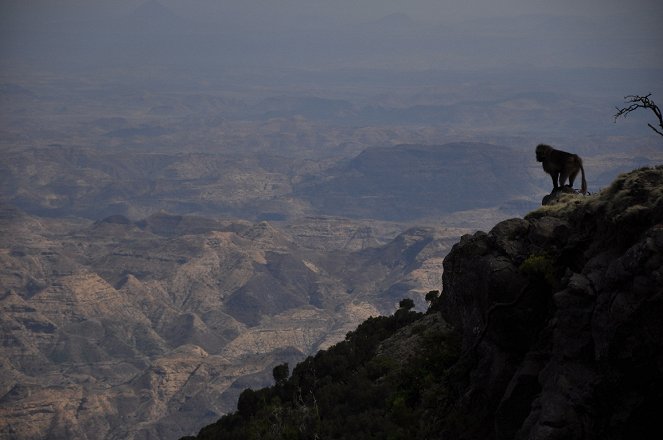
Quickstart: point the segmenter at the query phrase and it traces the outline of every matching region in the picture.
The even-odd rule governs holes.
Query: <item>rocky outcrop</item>
[[[520,219],[502,221],[489,232],[463,236],[444,260],[443,292],[432,291],[425,296],[431,305],[425,314],[411,312],[412,301],[402,301],[393,316],[366,320],[342,342],[307,359],[295,367],[291,376],[269,388],[247,390],[241,395],[235,412],[200,430],[197,439],[234,438],[280,438],[293,432],[303,438],[405,438],[487,440],[577,440],[663,438],[658,416],[663,389],[663,244],[663,166],[655,169],[642,169],[619,177],[609,188],[592,197],[568,194]]]
[[[619,177],[609,188],[595,196],[569,195],[520,219],[506,220],[489,231],[464,236],[444,261],[443,290],[440,308],[446,320],[462,334],[464,354],[458,364],[458,399],[444,410],[449,421],[440,434],[442,438],[483,439],[598,439],[657,438],[663,434],[657,416],[663,391],[663,177],[663,167],[639,170]]]

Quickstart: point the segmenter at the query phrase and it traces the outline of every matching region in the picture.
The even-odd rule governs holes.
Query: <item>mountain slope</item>
[[[238,411],[201,430],[197,439],[295,438],[520,439],[598,439],[657,438],[663,435],[657,416],[663,391],[663,265],[663,167],[638,170],[619,177],[608,189],[593,197],[570,196],[521,218],[501,222],[489,232],[463,236],[444,261],[443,294],[427,296],[432,305],[425,315],[413,313],[405,300],[394,316],[368,320],[342,342],[300,363],[288,379],[282,369],[273,371],[277,383],[269,389],[243,391],[238,402]]]
[[[534,190],[531,180],[525,171],[529,157],[508,148],[485,144],[469,143],[434,145],[405,145],[369,148],[351,160],[340,164],[320,179],[305,181],[295,188],[295,193],[310,203],[320,212],[328,214],[396,220],[409,220],[419,218],[433,217],[464,210],[499,206],[513,199],[522,199],[522,194],[531,194]]]
[[[408,230],[385,244],[374,243],[372,248],[327,245],[325,252],[307,246],[266,222],[253,223],[160,213],[135,222],[119,214],[94,222],[78,219],[33,217],[11,206],[0,204],[0,379],[0,437],[68,439],[171,439],[188,433],[230,411],[241,388],[269,384],[269,372],[276,363],[295,362],[310,353],[333,344],[364,319],[392,311],[397,298],[405,293],[417,297],[440,284],[440,263],[452,244],[445,232],[431,227]],[[359,226],[351,225],[330,237],[329,242],[340,239]]]

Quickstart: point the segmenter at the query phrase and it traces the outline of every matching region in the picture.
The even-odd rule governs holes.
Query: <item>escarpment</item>
[[[654,414],[663,392],[663,167],[639,170],[619,177],[612,186],[595,197],[569,197],[566,201],[534,211],[523,219],[508,220],[497,225],[489,232],[465,236],[456,244],[444,263],[444,291],[440,307],[443,315],[462,334],[465,360],[464,381],[459,399],[443,409],[448,414],[463,415],[462,422],[441,427],[441,438],[548,439],[641,438],[644,433],[662,432]]]
[[[405,300],[393,316],[366,320],[342,342],[305,360],[294,368],[290,379],[279,378],[273,387],[242,392],[237,411],[200,430],[197,439],[236,438],[380,438],[493,440],[520,439],[542,440],[660,438],[663,432],[657,418],[663,389],[663,166],[622,175],[607,189],[590,198],[573,194],[524,217],[500,222],[492,230],[463,236],[444,260],[443,291],[425,296],[431,305],[425,314],[412,312]]]

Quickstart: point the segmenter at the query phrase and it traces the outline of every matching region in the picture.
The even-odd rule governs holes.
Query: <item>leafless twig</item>
[[[650,99],[651,93],[644,96],[636,95],[629,95],[624,98],[628,106],[622,108],[616,107],[618,112],[614,115],[615,123],[620,116],[626,117],[631,112],[641,108],[650,109],[656,116],[659,122],[659,126],[663,131],[663,117],[661,111],[657,105]],[[659,135],[663,136],[663,132],[656,128],[651,123],[646,124]]]

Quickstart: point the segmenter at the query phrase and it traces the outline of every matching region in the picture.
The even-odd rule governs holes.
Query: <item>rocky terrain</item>
[[[415,314],[403,300],[393,316],[365,321],[342,342],[299,363],[287,380],[276,374],[274,387],[242,392],[236,412],[201,430],[197,438],[350,438],[507,439],[608,439],[659,438],[663,433],[657,417],[663,390],[663,264],[663,167],[639,169],[618,177],[609,188],[594,196],[568,195],[525,216],[500,222],[492,230],[463,236],[444,261],[443,292],[427,295],[432,304],[426,314]]]
[[[463,238],[445,261],[444,293],[441,309],[444,316],[462,333],[465,348],[472,359],[464,395],[452,407],[476,423],[446,429],[469,438],[638,438],[646,433],[661,432],[653,417],[663,389],[661,363],[663,331],[659,317],[662,311],[663,205],[663,168],[639,170],[619,177],[611,186],[596,197],[585,198],[569,197],[563,202],[542,208],[525,217],[500,223],[489,234],[479,233]]]
[[[523,197],[522,188],[537,194],[530,166],[512,149],[483,144],[459,143],[436,146],[412,145],[373,148],[347,159],[303,159],[295,164],[281,156],[248,154],[155,152],[58,146],[10,149],[0,162],[2,186],[1,292],[2,378],[0,390],[1,433],[18,438],[90,438],[90,432],[105,438],[171,438],[190,433],[233,409],[241,389],[266,385],[274,364],[295,361],[317,350],[328,348],[367,317],[390,313],[401,298],[410,295],[421,310],[426,292],[440,288],[444,256],[461,235],[531,209],[533,196]],[[619,161],[592,162],[588,166],[599,166],[605,180]],[[484,171],[453,179],[453,172],[464,165]],[[511,162],[521,163],[527,171],[512,178]],[[475,194],[465,201],[461,194]]]
[[[416,119],[424,113],[430,122],[441,111],[457,124],[485,103],[463,103],[439,89],[437,95],[419,94],[388,98],[377,107],[310,97],[308,93],[268,89],[273,98],[230,93],[222,85],[184,89],[163,76],[164,84],[129,78],[86,76],[85,85],[69,76],[47,76],[0,84],[2,102],[0,180],[0,271],[2,360],[0,390],[0,434],[18,438],[113,438],[172,438],[192,432],[234,408],[240,390],[266,384],[274,364],[294,361],[336,342],[367,317],[392,312],[398,300],[409,295],[422,310],[426,291],[440,288],[444,256],[459,236],[532,210],[550,182],[533,159],[529,136],[470,135],[471,142],[445,143],[451,122],[422,126]],[[598,137],[577,148],[584,157],[592,193],[609,183],[625,167],[655,163],[661,155],[645,140],[633,138],[632,148],[624,153],[622,138]],[[414,115],[400,125],[391,125],[405,113]],[[549,96],[532,97],[543,108]],[[501,115],[505,100],[490,112]],[[452,99],[444,106],[418,107]],[[518,116],[524,109],[508,104]]]
[[[661,163],[663,154],[647,130],[648,115],[637,113],[615,124],[611,114],[623,94],[661,90],[655,13],[641,19],[619,17],[606,23],[574,15],[505,17],[495,22],[457,19],[445,12],[441,16],[375,15],[396,5],[336,7],[314,2],[293,14],[289,8],[263,1],[261,10],[203,2],[121,1],[117,2],[11,2],[0,16],[0,429],[2,438],[111,439],[173,438],[193,432],[235,407],[241,389],[268,384],[271,368],[333,345],[368,317],[392,313],[404,295],[414,299],[415,310],[400,306],[393,318],[375,318],[353,337],[365,359],[372,343],[398,328],[414,347],[431,347],[430,340],[449,333],[439,314],[426,316],[427,340],[423,345],[408,323],[426,306],[425,293],[440,288],[444,256],[462,234],[489,229],[506,218],[524,216],[549,190],[549,180],[533,157],[532,146],[542,142],[582,155],[591,194],[607,187],[620,172]],[[411,359],[395,338],[381,353]],[[403,394],[388,401],[391,413],[405,408]],[[382,386],[406,386],[401,377],[396,370]],[[625,38],[615,28],[635,30],[639,38]],[[368,380],[387,366],[379,361],[371,368]],[[437,372],[429,360],[418,358],[423,368]],[[360,8],[367,20],[348,20]],[[456,350],[442,350],[444,366]],[[412,412],[400,422],[419,420]],[[346,356],[333,358],[341,368]],[[345,386],[356,385],[357,374]]]
[[[408,294],[423,304],[423,293],[440,286],[442,260],[460,231],[418,227],[387,238],[394,230],[331,219],[314,219],[318,232],[307,230],[305,220],[289,229],[278,229],[267,222],[233,221],[159,213],[135,222],[119,214],[94,222],[85,219],[35,217],[5,203],[0,211],[0,282],[1,368],[0,393],[0,437],[22,439],[50,438],[113,439],[177,438],[233,409],[240,389],[266,384],[275,363],[298,360],[311,352],[331,346],[367,317],[391,312],[399,299]]]

